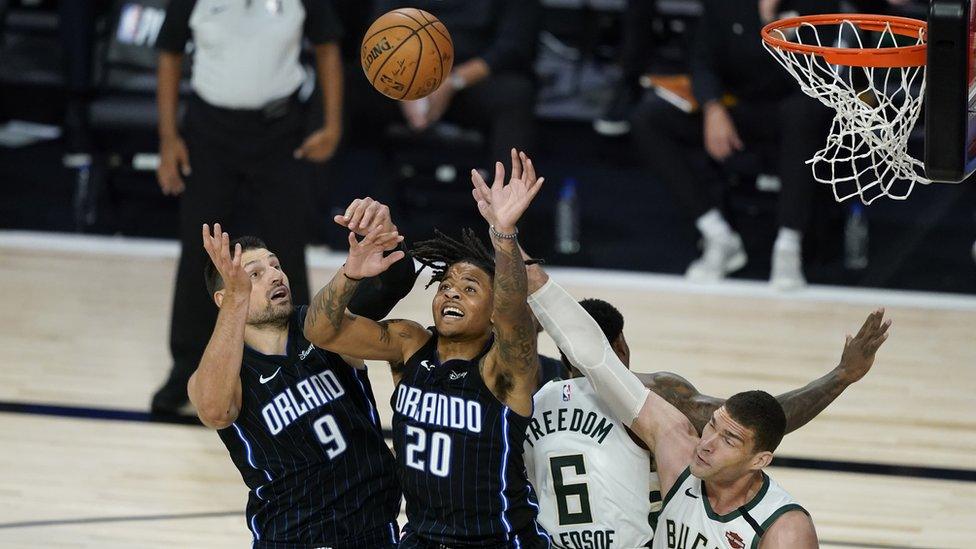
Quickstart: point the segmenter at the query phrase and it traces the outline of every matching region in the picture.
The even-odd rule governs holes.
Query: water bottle
[[[556,205],[555,233],[556,241],[556,251],[561,254],[574,254],[580,251],[579,234],[580,218],[577,189],[577,181],[573,178],[567,178],[563,182]]]
[[[94,189],[92,183],[92,156],[85,153],[68,153],[63,158],[63,165],[68,168],[76,170],[76,176],[73,200],[73,207],[77,231],[82,231],[94,224],[96,220],[96,212],[94,200]]]
[[[861,270],[868,266],[868,224],[862,204],[856,203],[850,208],[844,230],[845,248],[845,268],[853,270]]]

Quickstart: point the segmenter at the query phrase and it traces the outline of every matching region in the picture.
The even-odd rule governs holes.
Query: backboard
[[[976,29],[976,14],[972,0],[931,0],[928,24],[927,77],[925,104],[925,175],[930,179],[941,182],[960,182],[976,170],[976,68],[974,56]]]

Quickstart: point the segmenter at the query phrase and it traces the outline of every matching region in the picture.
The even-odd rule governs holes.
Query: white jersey
[[[630,549],[648,546],[653,534],[653,524],[661,507],[661,496],[657,475],[651,471],[651,455],[633,441],[624,425],[614,419],[586,378],[550,381],[534,395],[534,413],[526,434],[524,458],[529,479],[537,492],[540,507],[539,522],[548,532],[556,549]]]
[[[663,510],[659,518],[657,533],[653,545],[653,549],[753,549],[758,547],[761,537],[780,516],[789,511],[796,510],[806,512],[795,499],[763,472],[763,484],[756,496],[747,504],[726,515],[717,515],[711,507],[701,480],[691,474],[689,469],[685,469],[665,498]]]

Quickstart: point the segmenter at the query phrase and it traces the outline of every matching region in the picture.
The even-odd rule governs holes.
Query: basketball
[[[436,17],[425,11],[413,8],[404,8],[391,11],[378,18],[368,29],[363,39],[361,51],[361,62],[363,70],[370,82],[380,93],[397,100],[414,100],[422,98],[435,91],[450,73],[454,59],[453,44],[448,30]]]

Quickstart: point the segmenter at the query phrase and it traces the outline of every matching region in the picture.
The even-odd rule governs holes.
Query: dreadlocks
[[[448,268],[456,263],[467,262],[481,269],[493,279],[495,267],[494,255],[476,235],[475,231],[469,228],[462,229],[461,240],[457,240],[448,236],[435,228],[435,238],[416,243],[411,252],[412,256],[425,266],[429,267],[432,271],[432,277],[426,288],[436,282],[442,281]]]

